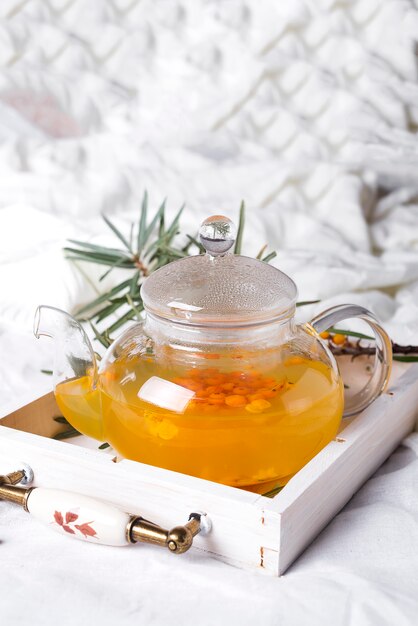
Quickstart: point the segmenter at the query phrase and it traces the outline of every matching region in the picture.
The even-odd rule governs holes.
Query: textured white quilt
[[[0,9],[0,406],[49,388],[50,382],[39,370],[51,367],[50,345],[31,339],[33,311],[38,303],[52,304],[70,310],[95,295],[85,275],[65,260],[61,251],[67,237],[111,242],[99,214],[105,212],[124,225],[136,218],[145,187],[155,208],[167,196],[170,213],[186,202],[182,227],[191,234],[209,213],[225,213],[236,219],[241,198],[248,208],[245,250],[251,255],[266,242],[279,253],[273,263],[291,275],[298,285],[301,299],[322,299],[321,304],[302,313],[308,317],[327,305],[348,301],[362,303],[373,310],[396,341],[418,344],[418,76],[417,72],[418,8],[417,0],[156,0],[1,0]],[[0,504],[0,623],[5,624],[212,624],[409,625],[416,623],[418,578],[418,435],[412,435],[282,579],[270,581],[199,557],[173,557],[151,549],[121,551],[71,543],[44,530],[14,507]],[[92,266],[82,269],[97,277]],[[106,289],[118,276],[107,278]]]

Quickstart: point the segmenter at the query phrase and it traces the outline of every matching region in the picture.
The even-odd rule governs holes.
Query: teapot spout
[[[63,310],[49,306],[41,305],[36,310],[34,322],[34,333],[36,337],[45,336],[52,338],[55,342],[54,380],[55,384],[71,378],[77,378],[88,375],[94,388],[97,383],[97,361],[90,340],[79,322]]]
[[[102,440],[102,426],[100,392],[98,386],[98,372],[96,358],[88,336],[78,321],[66,312],[54,307],[42,305],[37,308],[34,321],[34,333],[36,337],[45,336],[52,338],[55,344],[53,373],[55,397],[64,416],[72,426],[84,434]]]

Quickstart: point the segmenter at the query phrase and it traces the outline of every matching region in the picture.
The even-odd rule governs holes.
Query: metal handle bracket
[[[55,520],[55,530],[65,531],[69,536],[92,541],[92,537],[99,542],[111,545],[125,545],[139,542],[157,545],[168,548],[172,553],[181,554],[190,549],[194,538],[198,533],[207,534],[211,528],[211,523],[205,512],[194,512],[190,514],[188,522],[184,525],[167,530],[141,516],[127,514],[110,504],[81,495],[63,491],[39,488],[17,486],[30,484],[33,478],[33,470],[25,464],[22,469],[0,476],[0,499],[16,503],[42,521]],[[109,527],[110,519],[114,525],[107,534],[103,526],[99,534],[94,528],[89,526],[91,522],[81,525],[78,521],[74,528],[69,525],[80,516],[72,512],[74,509],[67,510],[65,523],[61,512],[62,506],[70,503],[78,505],[77,511],[84,506],[86,510],[93,511],[96,525],[100,528],[100,519],[106,519],[105,526]],[[61,505],[56,505],[59,500]]]

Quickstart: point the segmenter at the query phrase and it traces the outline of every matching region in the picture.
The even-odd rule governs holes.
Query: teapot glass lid
[[[235,242],[236,236],[236,228],[229,218],[222,216],[212,216],[202,223],[199,233],[200,241],[206,250],[206,254],[189,257],[173,262],[152,273],[142,285],[141,294],[146,311],[156,316],[191,325],[244,325],[288,317],[293,314],[297,296],[296,284],[285,274],[276,268],[257,259],[229,253]]]

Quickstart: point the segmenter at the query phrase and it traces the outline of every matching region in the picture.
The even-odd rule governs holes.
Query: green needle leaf
[[[140,220],[138,229],[137,250],[137,254],[139,255],[143,248],[146,239],[147,227],[146,229],[147,220],[148,198],[148,194],[146,190],[145,191],[143,197],[140,216]]]
[[[273,251],[262,259],[263,262],[267,263],[277,256],[277,253],[274,251]]]
[[[266,243],[260,250],[256,257],[256,259],[261,260],[263,255],[266,250],[268,246]]]
[[[110,304],[99,311],[94,315],[96,323],[98,323],[113,313],[126,303],[126,298],[119,298],[111,302]]]
[[[284,488],[282,486],[278,486],[262,494],[265,497],[273,498],[276,495]]]
[[[80,309],[77,313],[77,317],[86,312],[90,310],[95,309],[99,305],[107,301],[109,302],[113,296],[117,295],[118,293],[129,286],[131,282],[131,279],[128,279],[116,286],[108,292],[100,296],[91,302]]]
[[[96,253],[92,253],[70,248],[63,248],[66,253],[66,258],[76,260],[80,260],[86,262],[94,263],[99,265],[114,266],[114,267],[131,268],[135,267],[133,259],[127,256],[123,258],[123,262],[119,256],[119,258],[112,255],[107,256]]]
[[[301,301],[296,303],[296,307],[306,306],[308,305],[315,304],[320,302],[320,300],[311,300],[309,301]]]
[[[164,199],[163,203],[162,203],[153,219],[151,221],[147,228],[146,233],[146,240],[148,240],[150,236],[153,232],[157,224],[164,217],[165,207],[166,203],[166,199]]]
[[[234,253],[237,254],[241,254],[242,243],[243,235],[245,224],[245,206],[244,201],[242,201],[240,207],[239,217],[239,221],[237,233],[237,237],[235,242]]]
[[[75,248],[69,247],[65,247],[63,251],[80,256],[80,258],[84,258],[95,261],[104,261],[109,265],[123,257],[124,261],[132,262],[132,258],[122,251],[118,252],[114,252],[111,250],[108,252],[102,252],[94,251],[82,250]]]
[[[143,310],[143,306],[141,310],[136,306],[131,297],[128,293],[126,296],[126,299],[131,308],[135,313],[136,317],[138,321],[142,321],[143,319],[141,312]]]
[[[57,422],[57,423],[69,425],[69,423],[66,419],[65,417],[61,416],[57,416],[53,417],[53,420]],[[73,428],[72,425],[71,428]]]
[[[109,275],[110,273],[119,263],[124,261],[124,257],[121,257],[118,259],[113,263],[112,264],[107,271],[102,274],[99,278],[99,281],[102,281],[105,277]]]
[[[169,227],[166,232],[167,240],[166,238],[166,243],[169,244],[178,232],[179,221],[182,213],[185,207],[184,203],[176,215],[173,221]]]
[[[161,249],[165,252],[166,252],[170,255],[175,258],[183,258],[188,256],[188,255],[180,250],[173,248],[169,246],[163,246]]]
[[[78,436],[80,436],[81,433],[74,429],[70,429],[65,431],[55,434],[57,435],[54,435],[53,439],[58,440],[63,440],[71,438]]]
[[[107,255],[113,253],[119,256],[125,254],[126,256],[126,251],[120,249],[108,247],[101,246],[77,240],[72,239],[68,239],[69,242],[92,251],[100,253]]]
[[[110,334],[121,327],[124,324],[128,321],[132,320],[135,317],[136,313],[133,309],[131,309],[120,318],[107,329],[107,332]]]
[[[338,329],[333,327],[329,329],[328,328],[328,332],[348,336],[356,337],[362,339],[373,340],[374,342],[375,338],[374,337],[362,334],[357,332],[340,329]]]
[[[205,253],[205,249],[203,245],[194,237],[191,236],[187,234],[186,236],[189,240],[189,243],[184,247],[182,251],[187,255],[190,245],[194,244],[198,249],[200,254],[204,254]]]
[[[128,241],[115,225],[112,223],[106,215],[102,214],[102,216],[104,220],[108,226],[114,233],[130,252],[133,253]]]
[[[159,228],[158,235],[160,239],[164,234],[165,232],[165,210],[163,210],[160,216],[159,224]]]
[[[107,348],[111,345],[111,341],[107,339],[106,335],[100,333],[91,321],[89,323],[92,329],[97,340],[106,348]]]
[[[139,291],[139,285],[140,275],[141,275],[140,271],[136,271],[138,272],[135,272],[132,278],[129,283],[129,295],[134,298],[135,294]]]

